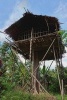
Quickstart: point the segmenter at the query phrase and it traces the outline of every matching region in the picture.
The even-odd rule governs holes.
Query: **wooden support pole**
[[[64,100],[64,86],[63,81],[63,77],[61,77],[61,94],[62,100]],[[60,59],[59,64],[61,68],[61,72],[59,73],[63,74],[63,73],[62,70],[63,72],[62,66],[63,68],[62,63],[62,59]],[[61,62],[61,63],[60,64],[60,62]],[[63,75],[62,74],[62,76],[63,76]]]
[[[50,45],[48,49],[43,57],[41,61],[43,61],[50,49],[55,41],[56,38],[55,38]]]
[[[39,65],[38,52],[35,52],[33,49],[32,56],[33,66],[32,64],[33,68],[33,73],[32,73],[37,79],[38,81],[39,79],[39,67],[35,72],[35,70],[38,66]],[[33,92],[36,93],[36,92],[39,93],[39,83],[37,83],[36,78],[35,80],[33,76],[33,85],[32,83],[33,87]]]
[[[59,41],[59,37],[58,40],[58,44],[59,50],[60,60],[60,62],[58,58],[59,66],[60,67],[62,68],[63,67],[62,65],[62,61],[61,50]],[[64,100],[64,90],[63,81],[63,77],[60,79],[61,83],[61,94],[62,100]],[[61,69],[61,72],[59,73],[63,74],[62,70],[64,69]],[[62,74],[62,76],[63,76],[63,75]]]
[[[31,62],[32,69],[32,73],[38,80],[39,78],[39,67],[36,72],[35,70],[38,66],[39,65],[38,52],[35,52],[33,46],[32,48],[33,43],[32,45],[33,33],[33,27],[31,33],[30,46],[30,60],[32,63]],[[39,85],[37,81],[36,82],[36,78],[35,80],[33,76],[32,78],[32,89],[33,93],[37,93],[35,92],[39,93]],[[35,72],[34,73],[34,71],[35,71]]]
[[[32,43],[33,33],[33,29],[32,27],[31,33],[30,44],[30,53],[29,58],[30,56],[30,61],[32,61]]]
[[[45,67],[45,62],[44,60],[43,71],[43,76],[45,73],[45,69],[46,65]]]
[[[36,78],[36,80],[39,84],[40,86],[44,91],[45,92],[50,96],[51,96],[41,84],[37,79],[33,74],[31,74],[34,78],[35,80]]]
[[[57,61],[56,54],[54,46],[53,47],[54,56],[56,63],[57,71],[59,83],[60,91],[61,93],[61,83],[59,73]]]
[[[34,56],[33,53],[32,43],[33,33],[33,27],[31,31],[30,44],[30,55],[29,55],[31,64],[32,72],[33,75],[33,66],[32,57]],[[33,91],[33,76],[32,78],[32,93]]]
[[[61,82],[62,82],[62,100],[64,100],[64,93],[63,82],[63,78]]]
[[[63,78],[60,76],[62,78],[60,78],[61,88],[60,86],[61,90],[61,94],[62,100],[64,100],[64,91],[63,82]],[[59,62],[59,58],[58,60],[57,58],[58,64],[59,67],[62,68],[62,60],[61,58]],[[61,69],[60,70],[60,75],[62,74],[63,74],[62,69]],[[59,69],[58,70],[59,72]],[[62,75],[62,76],[63,76],[63,75]]]

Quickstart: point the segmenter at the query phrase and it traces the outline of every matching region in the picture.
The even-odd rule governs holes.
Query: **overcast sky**
[[[3,31],[9,26],[16,21],[21,18],[24,12],[25,12],[25,8],[27,11],[27,9],[31,12],[35,14],[40,14],[45,15],[58,17],[57,18],[60,20],[58,21],[64,24],[61,24],[61,29],[66,30],[67,30],[67,0],[0,0],[0,30]],[[1,33],[0,34],[0,40],[1,42],[5,40],[5,35]],[[66,57],[64,61],[65,65],[66,67],[66,59],[67,61]]]

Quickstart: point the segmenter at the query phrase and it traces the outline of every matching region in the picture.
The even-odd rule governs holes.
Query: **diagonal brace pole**
[[[41,61],[43,61],[48,53],[50,49],[55,41],[56,38],[55,38],[50,45],[48,49],[43,57]],[[36,68],[34,72],[36,72],[36,71],[40,65],[40,63],[37,68]]]

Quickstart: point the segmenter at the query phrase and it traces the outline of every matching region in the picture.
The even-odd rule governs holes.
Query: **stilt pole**
[[[31,31],[31,32],[30,45],[30,56],[29,54],[30,59],[29,57],[30,61],[32,70],[32,75],[33,73],[33,63],[32,61],[33,57],[32,59],[33,55],[33,50],[32,52],[33,48],[32,50],[32,44],[33,32],[33,27]],[[33,76],[32,78],[32,94],[33,92]]]
[[[32,41],[33,41],[33,27],[31,32],[31,39],[30,39],[30,60],[32,63],[31,63],[31,66],[32,66],[32,74],[39,80],[39,68],[36,71],[35,70],[38,66],[39,65],[38,52],[35,52],[33,47],[32,47],[33,44],[32,44]],[[32,91],[33,93],[39,93],[39,84],[34,77],[32,77]],[[34,71],[35,71],[35,72]]]
[[[63,78],[62,80],[62,100],[64,100],[64,93],[63,82]]]
[[[57,61],[56,54],[54,46],[53,45],[54,56],[56,63],[57,71],[59,83],[60,89],[60,93],[61,91],[61,83],[59,73]]]

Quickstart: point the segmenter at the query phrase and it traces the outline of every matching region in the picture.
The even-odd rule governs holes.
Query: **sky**
[[[0,31],[3,31],[13,23],[22,17],[24,12],[28,9],[29,11],[35,14],[41,15],[45,15],[57,17],[58,18],[60,23],[62,23],[61,25],[61,29],[63,30],[67,30],[67,0],[0,0]],[[4,38],[8,36],[6,35],[5,35],[2,33],[0,33],[0,42],[2,42],[6,39]],[[66,58],[62,59],[65,61],[63,61],[66,67],[66,65],[67,57],[66,59],[67,54],[63,56]]]

